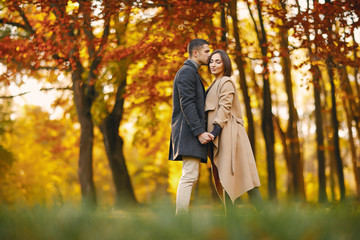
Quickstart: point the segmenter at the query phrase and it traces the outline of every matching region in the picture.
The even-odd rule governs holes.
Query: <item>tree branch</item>
[[[63,91],[68,90],[73,91],[73,90],[72,86],[69,86],[65,87],[54,87],[44,88],[44,87],[39,90],[42,91],[46,91],[57,90],[61,90]]]
[[[64,91],[68,90],[72,91],[73,90],[71,86],[66,86],[68,87],[61,87],[55,88],[57,87],[46,88],[42,88],[38,91],[43,91],[60,90]],[[0,96],[0,99],[11,99],[22,96],[26,94],[28,94],[32,91],[29,91],[25,92],[13,95]]]
[[[106,43],[107,42],[110,31],[110,16],[106,16],[109,14],[106,14],[104,18],[105,18],[104,25],[103,35],[102,36],[98,50],[96,53],[96,56],[98,56],[101,52],[102,51],[104,46]]]
[[[174,4],[168,3],[151,3],[147,2],[145,3],[141,3],[140,7],[144,9],[151,8],[161,7],[165,7],[169,8],[174,7]],[[220,3],[224,0],[197,0],[197,2],[212,4],[215,3]]]
[[[7,19],[1,18],[0,19],[0,24],[4,24],[11,25],[16,27],[21,28],[25,30],[28,30],[26,26],[20,23],[9,21],[5,20]]]
[[[17,37],[29,39],[29,36],[17,34],[11,34],[11,33],[6,35],[0,36],[0,40],[1,39],[5,37]]]
[[[54,66],[55,67],[51,66],[42,66],[38,67],[28,66],[24,67],[21,63],[17,61],[13,58],[11,59],[13,63],[14,63],[19,67],[17,68],[22,68],[22,69],[26,68],[34,71],[39,70],[59,70],[59,68]],[[9,59],[1,58],[0,57],[0,62],[2,61],[6,61]],[[69,72],[70,70],[70,68],[64,70],[65,72]]]
[[[252,12],[251,7],[250,9],[250,4],[248,0],[246,0],[249,12],[250,15],[255,27],[254,26],[256,33],[256,34],[259,40],[260,40],[260,35],[259,33],[257,24]]]
[[[28,20],[24,12],[21,8],[20,6],[16,5],[15,7],[19,13],[25,23],[25,25],[24,25],[26,30],[29,31],[30,34],[33,35],[36,33],[33,29]]]
[[[14,95],[0,96],[0,99],[12,99],[16,97],[17,97],[30,93],[29,91],[27,92],[25,92]]]
[[[84,22],[83,27],[84,32],[88,39],[87,44],[89,56],[90,59],[94,59],[95,57],[94,35],[92,30],[91,23],[91,19],[90,15],[91,11],[89,4],[91,4],[89,1],[83,0],[78,2],[80,3],[79,9],[82,10]]]

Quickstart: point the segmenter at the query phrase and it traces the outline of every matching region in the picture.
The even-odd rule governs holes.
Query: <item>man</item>
[[[177,190],[176,203],[176,214],[180,213],[187,212],[189,205],[192,189],[197,181],[199,173],[199,166],[200,162],[207,163],[207,143],[215,138],[213,135],[205,131],[206,127],[205,116],[205,92],[204,87],[198,72],[198,68],[202,65],[207,65],[210,54],[209,44],[206,40],[200,39],[194,39],[189,43],[188,48],[189,58],[175,76],[173,86],[173,106],[171,131],[169,157],[170,160],[183,160],[182,173]]]

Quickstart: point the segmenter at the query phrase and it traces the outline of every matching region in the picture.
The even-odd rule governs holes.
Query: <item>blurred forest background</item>
[[[347,0],[152,0],[103,1],[76,0],[1,0],[0,8],[0,202],[5,204],[48,205],[84,201],[103,206],[122,205],[129,203],[149,203],[162,199],[175,200],[176,189],[181,172],[181,162],[168,162],[168,155],[171,115],[172,82],[176,72],[187,58],[186,45],[192,38],[203,38],[209,41],[212,49],[225,49],[231,57],[247,130],[256,158],[262,185],[260,190],[265,199],[300,199],[310,202],[337,202],[348,198],[355,199],[360,197],[360,17],[360,1]],[[208,165],[203,164],[195,196],[216,201],[217,197],[212,188]],[[201,74],[207,87],[212,80],[206,67],[201,67]],[[40,99],[41,104],[32,104],[31,97]]]

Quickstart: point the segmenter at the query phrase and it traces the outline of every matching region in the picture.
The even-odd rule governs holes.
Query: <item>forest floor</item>
[[[0,206],[0,239],[57,239],[61,240],[78,239],[83,240],[99,239],[103,240],[114,239],[212,239],[220,240],[227,239],[323,239],[329,240],[334,239],[360,239],[360,205],[356,203],[317,205],[306,203],[289,203],[285,204],[273,203],[264,203],[262,210],[258,211],[250,205],[243,204],[225,214],[222,207],[198,204],[192,207],[188,214],[175,217],[173,204],[159,203],[151,206],[130,207],[126,209],[102,209],[92,210],[82,209],[71,204],[59,207],[46,207],[36,206],[32,207]]]

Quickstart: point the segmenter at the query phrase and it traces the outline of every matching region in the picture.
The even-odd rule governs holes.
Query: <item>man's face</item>
[[[197,54],[197,59],[199,63],[203,65],[207,65],[208,63],[209,58],[210,54],[210,49],[208,44],[206,44],[202,45],[198,50],[194,50],[197,52],[196,56]]]

